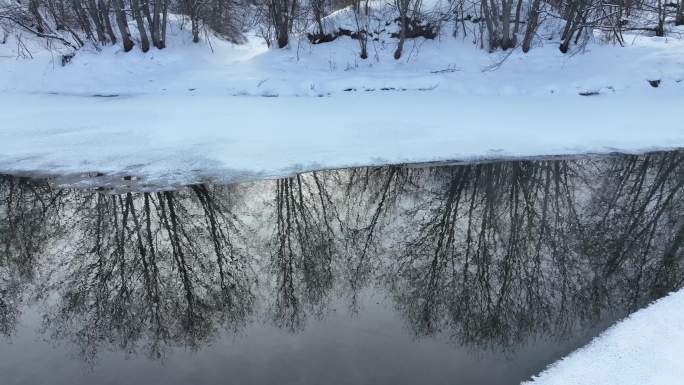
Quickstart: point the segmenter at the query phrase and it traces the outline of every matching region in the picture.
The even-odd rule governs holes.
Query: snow
[[[681,114],[684,98],[684,29],[670,31],[669,37],[626,36],[626,47],[603,44],[595,38],[583,51],[565,55],[557,51],[558,38],[538,39],[528,55],[519,51],[489,54],[472,43],[472,36],[452,38],[447,27],[437,40],[408,40],[402,60],[392,59],[396,42],[385,36],[369,45],[369,60],[360,60],[358,42],[343,36],[329,44],[311,45],[305,38],[295,39],[286,50],[269,49],[256,36],[249,36],[245,45],[236,45],[217,39],[193,45],[188,32],[173,24],[169,30],[168,49],[125,53],[117,46],[83,48],[66,66],[61,66],[61,55],[70,51],[62,48],[45,49],[44,44],[25,35],[0,44],[0,172],[30,172],[72,174],[96,171],[114,175],[136,175],[153,184],[191,183],[212,177],[225,182],[283,176],[306,170],[409,162],[456,161],[594,153],[635,152],[684,147],[684,128]],[[684,292],[678,292],[631,316],[588,345],[540,374],[533,384],[675,384],[684,372],[679,356],[683,339]],[[350,25],[349,12],[343,10],[326,19],[326,28]],[[658,88],[651,87],[647,80],[662,80]]]
[[[155,183],[188,183],[210,176],[225,181],[281,176],[304,170],[407,162],[467,160],[623,151],[635,152],[684,146],[684,132],[679,114],[684,98],[684,40],[678,37],[684,30],[672,31],[669,38],[627,36],[628,46],[621,47],[593,41],[581,52],[563,56],[557,49],[557,41],[539,39],[528,55],[519,51],[489,54],[472,43],[472,36],[453,38],[448,26],[437,40],[416,39],[408,41],[401,61],[392,59],[396,43],[386,33],[369,45],[370,59],[360,60],[357,41],[343,36],[331,43],[311,45],[305,37],[293,40],[288,49],[269,49],[256,36],[249,36],[244,46],[213,38],[200,44],[191,44],[189,32],[171,23],[167,49],[124,53],[118,45],[83,49],[64,67],[59,56],[69,50],[47,50],[25,35],[21,41],[31,49],[32,59],[17,57],[19,44],[13,35],[0,48],[0,171],[11,172],[135,174]],[[329,23],[346,24],[349,12],[331,15]],[[659,88],[650,87],[648,80],[661,79]]]
[[[348,37],[341,37],[331,43],[311,45],[305,37],[295,38],[287,49],[268,49],[261,39],[249,35],[245,45],[237,45],[215,38],[194,45],[187,30],[180,30],[177,24],[170,25],[167,49],[142,53],[137,46],[127,54],[117,45],[103,47],[100,52],[88,47],[83,49],[63,68],[58,54],[39,47],[26,36],[22,41],[32,49],[33,59],[17,59],[17,42],[12,38],[5,44],[0,44],[0,92],[25,93],[98,94],[154,94],[187,93],[190,88],[198,93],[225,96],[336,96],[351,88],[359,92],[380,92],[381,88],[416,90],[436,89],[458,96],[578,96],[578,92],[597,91],[611,97],[627,95],[649,97],[653,92],[647,80],[662,79],[657,94],[682,97],[684,93],[684,38],[684,27],[673,31],[666,38],[625,35],[626,47],[593,41],[581,52],[566,54],[559,53],[557,35],[551,41],[539,39],[527,55],[520,51],[488,53],[474,45],[472,35],[451,37],[453,26],[443,26],[441,35],[436,40],[414,39],[407,42],[403,56],[399,61],[392,59],[397,41],[389,37],[390,26],[384,29],[378,41],[369,41],[369,59],[360,60],[358,42]],[[327,24],[350,26],[350,11],[341,10],[326,18]]]
[[[684,345],[684,290],[680,290],[635,313],[609,329],[585,347],[578,350],[553,365],[525,385],[586,385],[590,384],[613,385],[669,385],[680,384],[684,375],[684,363],[681,359],[682,349]]]
[[[54,95],[1,94],[0,99],[0,170],[5,171],[39,170],[61,173],[92,171],[133,174],[160,181],[190,182],[210,175],[228,181],[250,178],[281,176],[303,170],[392,163],[434,161],[627,151],[634,152],[663,148],[684,147],[684,132],[675,113],[652,113],[644,120],[644,111],[679,111],[682,100],[671,98],[550,98],[482,97],[456,98],[441,92],[406,92],[382,94],[344,95],[333,98],[306,98],[288,97],[272,98],[175,95],[142,95],[108,98]]]

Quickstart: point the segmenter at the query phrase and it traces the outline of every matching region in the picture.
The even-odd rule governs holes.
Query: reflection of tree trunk
[[[182,248],[179,232],[178,219],[176,215],[172,193],[168,192],[158,193],[160,206],[162,211],[162,217],[172,248],[172,253],[178,269],[182,277],[183,286],[188,307],[187,312],[187,320],[191,329],[193,327],[194,317],[194,295],[193,287],[189,275],[188,268]],[[165,197],[168,208],[168,218],[164,206],[164,199]],[[163,199],[161,196],[163,193]]]
[[[252,234],[269,234],[254,241],[270,247],[270,269],[260,270],[275,292],[270,315],[279,326],[294,330],[302,327],[308,316],[322,316],[333,292],[340,288],[354,307],[357,292],[372,281],[388,290],[397,308],[418,335],[447,332],[464,345],[507,347],[541,333],[560,334],[588,321],[634,309],[681,286],[683,280],[684,224],[682,216],[684,189],[684,156],[678,152],[569,161],[554,160],[488,163],[432,168],[381,167],[347,171],[309,173],[273,182],[273,216]],[[32,282],[33,273],[48,245],[61,244],[59,281],[48,276],[38,290],[55,293],[55,301],[44,316],[44,327],[52,335],[75,341],[90,360],[105,346],[130,350],[143,340],[150,355],[157,358],[167,344],[197,347],[223,326],[236,327],[245,323],[253,305],[251,269],[241,252],[240,219],[230,211],[227,187],[198,185],[175,192],[112,195],[89,191],[55,191],[25,179],[0,179],[0,266],[21,278],[19,283]],[[0,334],[11,330],[18,314],[12,302],[21,297],[0,277]]]

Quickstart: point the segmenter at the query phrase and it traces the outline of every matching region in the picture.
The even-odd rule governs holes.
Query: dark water
[[[566,160],[515,161],[439,167],[383,167],[311,173],[285,179],[232,186],[196,185],[174,191],[115,194],[106,191],[57,189],[45,180],[0,176],[0,384],[517,384],[588,341],[617,320],[681,286],[684,275],[684,152]]]

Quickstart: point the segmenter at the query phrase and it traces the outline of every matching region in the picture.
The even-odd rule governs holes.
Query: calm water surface
[[[284,179],[237,185],[194,185],[173,191],[117,193],[107,190],[59,189],[47,180],[0,176],[0,384],[518,384],[583,344],[621,318],[683,285],[684,269],[684,151],[565,160],[512,161],[440,167],[382,167],[310,173]]]

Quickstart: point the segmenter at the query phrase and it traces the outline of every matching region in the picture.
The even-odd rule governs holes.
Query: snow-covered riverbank
[[[31,50],[32,59],[16,58],[18,48],[12,37],[0,48],[0,171],[37,171],[53,173],[96,172],[139,175],[156,181],[191,182],[205,175],[228,180],[286,175],[294,171],[391,163],[456,160],[621,151],[631,152],[684,146],[681,110],[684,99],[684,45],[680,30],[672,31],[667,38],[632,36],[626,48],[593,41],[582,51],[564,55],[557,50],[557,42],[540,40],[527,55],[518,50],[490,54],[465,39],[455,39],[446,31],[435,40],[411,39],[402,60],[393,60],[393,40],[374,42],[369,60],[358,59],[358,42],[345,36],[327,44],[311,45],[303,36],[285,50],[269,49],[253,35],[245,45],[235,45],[215,38],[209,43],[192,44],[189,32],[171,24],[169,49],[125,53],[116,45],[103,47],[100,52],[84,48],[67,64],[61,67],[59,50],[47,50],[34,39],[23,39],[22,46]],[[648,80],[660,80],[655,88]]]
[[[462,97],[436,92],[412,92],[318,98],[279,97],[275,98],[186,95],[122,95],[118,97],[92,97],[4,93],[0,97],[0,171],[40,171],[59,174],[91,171],[142,176],[151,181],[192,182],[205,175],[225,180],[280,176],[306,170],[391,163],[481,159],[590,153],[635,152],[684,146],[684,131],[678,114],[683,100],[672,98],[569,98]]]
[[[684,343],[684,291],[680,290],[633,314],[608,330],[585,347],[578,350],[551,366],[526,385],[586,385],[590,384],[613,385],[672,385],[679,384],[684,374],[684,364],[681,360],[682,347]]]

